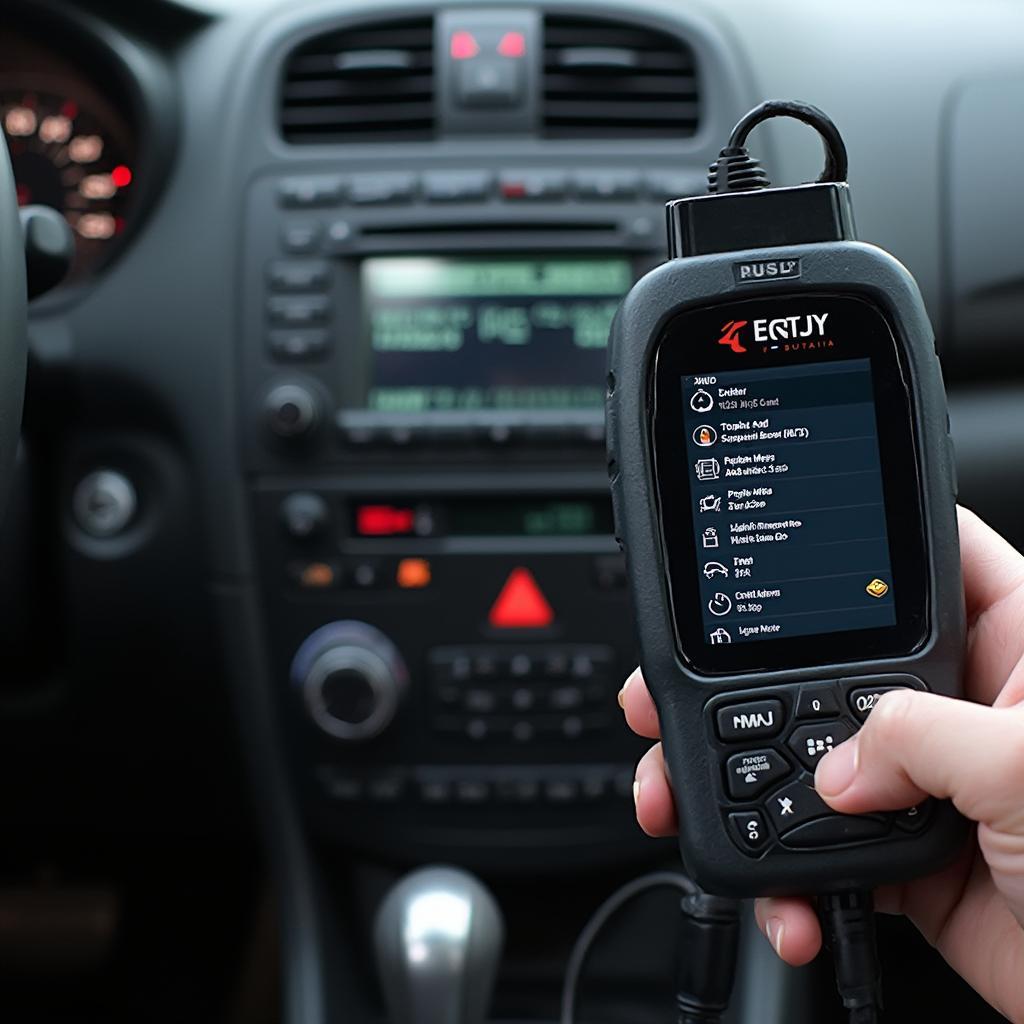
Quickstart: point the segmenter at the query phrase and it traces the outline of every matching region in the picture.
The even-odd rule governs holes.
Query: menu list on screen
[[[685,376],[682,381],[685,437],[705,644],[712,645],[750,642],[892,626],[897,619],[883,487],[878,431],[870,359],[856,359]]]

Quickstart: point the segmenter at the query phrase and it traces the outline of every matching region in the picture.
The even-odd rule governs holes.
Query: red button
[[[489,613],[490,626],[501,629],[544,628],[551,625],[554,620],[554,611],[529,570],[520,566],[511,572]]]
[[[452,33],[450,40],[450,57],[455,60],[467,60],[476,57],[480,52],[478,43],[472,34],[465,30],[458,30]]]
[[[525,56],[526,50],[526,41],[523,33],[515,31],[509,31],[503,35],[498,45],[498,53],[502,56],[509,58],[521,58]]]

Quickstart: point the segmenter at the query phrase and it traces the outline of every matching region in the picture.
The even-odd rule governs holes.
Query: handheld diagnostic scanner
[[[813,771],[823,755],[858,730],[882,693],[900,686],[960,696],[965,627],[955,502],[955,478],[944,391],[932,331],[918,288],[908,271],[887,252],[855,240],[843,142],[831,121],[813,106],[766,103],[741,120],[710,174],[710,194],[668,203],[670,259],[640,280],[624,300],[611,331],[607,410],[609,465],[618,538],[626,553],[646,680],[657,705],[679,814],[683,861],[699,886],[725,896],[826,892],[909,878],[935,869],[956,853],[966,828],[950,805],[932,802],[896,813],[858,816],[834,814],[813,789]],[[820,131],[827,153],[826,172],[813,184],[774,189],[742,144],[753,125],[777,115],[797,117]]]

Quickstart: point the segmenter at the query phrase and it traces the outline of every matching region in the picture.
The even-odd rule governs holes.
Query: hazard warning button
[[[523,567],[518,567],[511,572],[489,612],[489,622],[492,627],[500,629],[535,629],[549,627],[554,620],[554,611],[531,572]]]

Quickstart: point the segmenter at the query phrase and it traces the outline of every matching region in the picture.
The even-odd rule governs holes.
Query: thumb
[[[1018,831],[1024,802],[1018,783],[1024,775],[1024,712],[1020,707],[994,708],[927,693],[905,690],[883,695],[858,734],[825,756],[818,765],[815,782],[819,794],[838,811],[849,813],[907,808],[926,797],[951,798],[964,816],[997,828],[1011,821],[1017,824],[1007,831]]]

